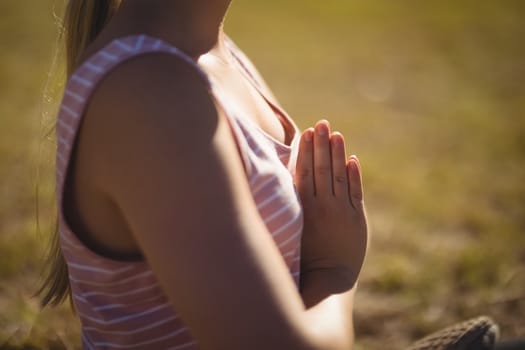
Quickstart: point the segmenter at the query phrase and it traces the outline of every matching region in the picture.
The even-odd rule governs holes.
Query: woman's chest
[[[294,128],[287,122],[286,118],[283,114],[277,107],[272,105],[269,101],[247,76],[238,67],[233,66],[225,66],[210,59],[200,63],[201,67],[206,71],[214,86],[215,90],[220,91],[223,98],[227,100],[230,105],[234,105],[240,117],[248,120],[256,125],[265,133],[277,142],[287,145],[289,145],[294,135]]]

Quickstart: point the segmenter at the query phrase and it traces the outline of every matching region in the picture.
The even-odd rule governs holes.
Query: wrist
[[[319,349],[340,349],[345,350],[353,348],[354,339],[353,320],[353,309],[356,281],[347,271],[334,269],[315,269],[301,275],[301,295],[306,308],[309,329],[312,333],[314,339],[320,343]]]
[[[304,267],[301,272],[300,289],[304,304],[308,308],[318,303],[324,299],[332,295],[345,293],[354,289],[357,284],[357,277],[355,273],[347,268],[339,267],[319,267],[313,268]]]

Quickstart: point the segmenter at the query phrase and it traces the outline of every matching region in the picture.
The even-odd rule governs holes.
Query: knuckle
[[[362,195],[352,195],[351,198],[353,206],[360,211],[362,211],[364,208],[364,200]]]
[[[351,197],[352,201],[352,202],[357,203],[361,205],[363,202],[363,195],[360,193],[352,193]]]
[[[311,177],[311,170],[307,168],[301,168],[297,170],[297,176],[301,179],[306,179]]]
[[[329,175],[331,171],[330,167],[326,165],[317,165],[315,169],[316,173],[320,175]]]
[[[346,183],[347,179],[346,176],[339,175],[335,175],[337,176],[334,176],[334,182],[339,183],[337,184],[342,184]]]

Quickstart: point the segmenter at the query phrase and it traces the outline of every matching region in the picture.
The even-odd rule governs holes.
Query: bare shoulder
[[[110,72],[98,86],[87,109],[82,133],[86,136],[90,151],[86,156],[96,174],[94,178],[106,184],[115,175],[110,171],[116,166],[126,166],[125,160],[139,161],[143,157],[151,157],[151,152],[169,149],[172,157],[176,157],[177,150],[186,150],[189,145],[194,149],[209,142],[214,135],[220,119],[209,91],[206,79],[195,66],[174,55],[160,53],[139,56],[124,63]],[[170,142],[167,146],[161,142]]]
[[[176,123],[186,127],[204,127],[206,123],[216,123],[217,113],[209,92],[206,79],[196,67],[176,56],[164,53],[157,53],[139,56],[124,63],[108,75],[98,88],[88,113],[104,115],[104,123],[116,123],[120,130],[124,126],[133,127],[135,123],[145,123],[141,126],[153,126],[165,122]],[[181,134],[187,135],[187,131]]]

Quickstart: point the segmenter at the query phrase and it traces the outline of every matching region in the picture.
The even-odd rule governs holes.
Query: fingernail
[[[331,134],[330,141],[333,147],[343,147],[344,143],[344,141],[341,134],[338,132],[334,132]]]
[[[341,132],[337,131],[336,131],[332,133],[332,137],[334,137],[339,140],[344,141],[344,138]]]
[[[312,140],[312,131],[310,130],[306,130],[304,134],[304,138],[306,142],[311,142]]]
[[[358,157],[356,155],[352,155],[351,157],[350,155],[350,160],[355,160],[352,162],[350,162],[352,167],[359,170],[361,166]]]
[[[326,124],[324,123],[320,123],[317,127],[317,131],[318,135],[323,136],[327,135],[328,133],[328,128]]]

